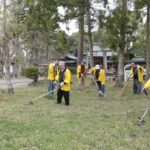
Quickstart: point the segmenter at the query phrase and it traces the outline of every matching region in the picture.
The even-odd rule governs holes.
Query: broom
[[[95,80],[93,75],[92,74],[92,78],[98,91],[99,93],[99,95],[104,95],[104,93],[99,89],[98,85]]]
[[[120,92],[119,90],[118,97],[122,97],[124,93],[127,89],[129,85],[129,79],[131,78],[129,78],[122,89],[121,90]]]
[[[135,71],[134,70],[133,75],[128,78],[126,84],[125,85],[118,94],[118,98],[119,97],[123,96],[124,93],[127,89],[129,84],[129,80],[133,77],[138,68],[138,66]]]

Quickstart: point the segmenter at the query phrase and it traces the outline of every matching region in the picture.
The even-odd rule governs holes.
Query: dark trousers
[[[57,103],[60,104],[62,100],[62,98],[64,95],[65,105],[69,105],[69,99],[70,95],[69,97],[70,94],[69,93],[71,92],[67,91],[63,91],[60,89],[58,89],[57,94]]]
[[[142,83],[137,79],[134,79],[133,82],[133,93],[136,94],[140,94],[141,92],[142,87]]]
[[[101,82],[97,81],[97,84],[100,91],[101,89]]]
[[[98,87],[101,92],[105,93],[105,85],[101,84],[100,80],[99,82],[98,80],[97,83]]]

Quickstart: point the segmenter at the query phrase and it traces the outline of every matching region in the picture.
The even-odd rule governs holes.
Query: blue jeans
[[[133,82],[133,93],[136,94],[140,94],[141,92],[142,87],[142,83],[137,79],[134,79]]]
[[[99,90],[103,92],[104,94],[105,92],[105,85],[103,84],[100,83],[102,82],[97,81],[97,83]]]
[[[104,94],[105,92],[105,85],[103,84],[101,84],[101,90]]]
[[[51,93],[48,93],[53,95],[55,93],[53,91],[55,87],[54,86],[54,80],[49,80],[48,87],[48,92],[49,92]],[[52,91],[53,92],[51,92],[51,91]]]

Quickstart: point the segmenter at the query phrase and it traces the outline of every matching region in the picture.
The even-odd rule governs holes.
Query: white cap
[[[95,69],[100,69],[100,66],[99,65],[95,65]]]

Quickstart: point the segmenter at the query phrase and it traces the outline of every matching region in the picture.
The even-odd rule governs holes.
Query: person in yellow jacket
[[[48,77],[47,75],[48,83],[48,89],[49,95],[52,96],[54,92],[53,93],[55,86],[54,82],[55,84],[55,77],[58,71],[58,60],[57,59],[53,59],[49,64],[39,64],[39,66],[46,67],[48,68]],[[51,98],[53,97],[49,97]]]
[[[99,95],[100,96],[104,96],[105,90],[105,82],[106,78],[105,74],[105,70],[104,70],[102,65],[97,65],[94,67],[92,67],[91,72],[94,78],[94,79],[96,82],[100,92]]]
[[[49,64],[48,67],[48,91],[52,96],[54,92],[53,93],[55,86],[54,85],[55,77],[57,73],[58,69],[58,60],[53,60],[55,61],[51,61],[53,62]]]
[[[145,84],[142,90],[146,96],[150,97],[147,91],[148,90],[150,90],[150,78]]]
[[[77,72],[78,86],[78,90],[83,90],[84,82],[85,76],[86,78],[87,68],[84,61],[82,61],[80,65],[77,66]]]
[[[144,67],[143,67],[139,65],[135,65],[135,63],[131,63],[130,76],[130,78],[133,78],[133,93],[136,94],[140,94],[141,93],[142,85],[143,77]]]
[[[59,70],[56,76],[55,80],[58,82],[59,86],[57,93],[57,103],[60,104],[62,100],[62,97],[64,97],[65,101],[65,105],[69,105],[70,104],[69,100],[70,102],[70,94],[71,78],[71,73],[69,69],[65,67],[65,62],[63,61],[59,61]]]

